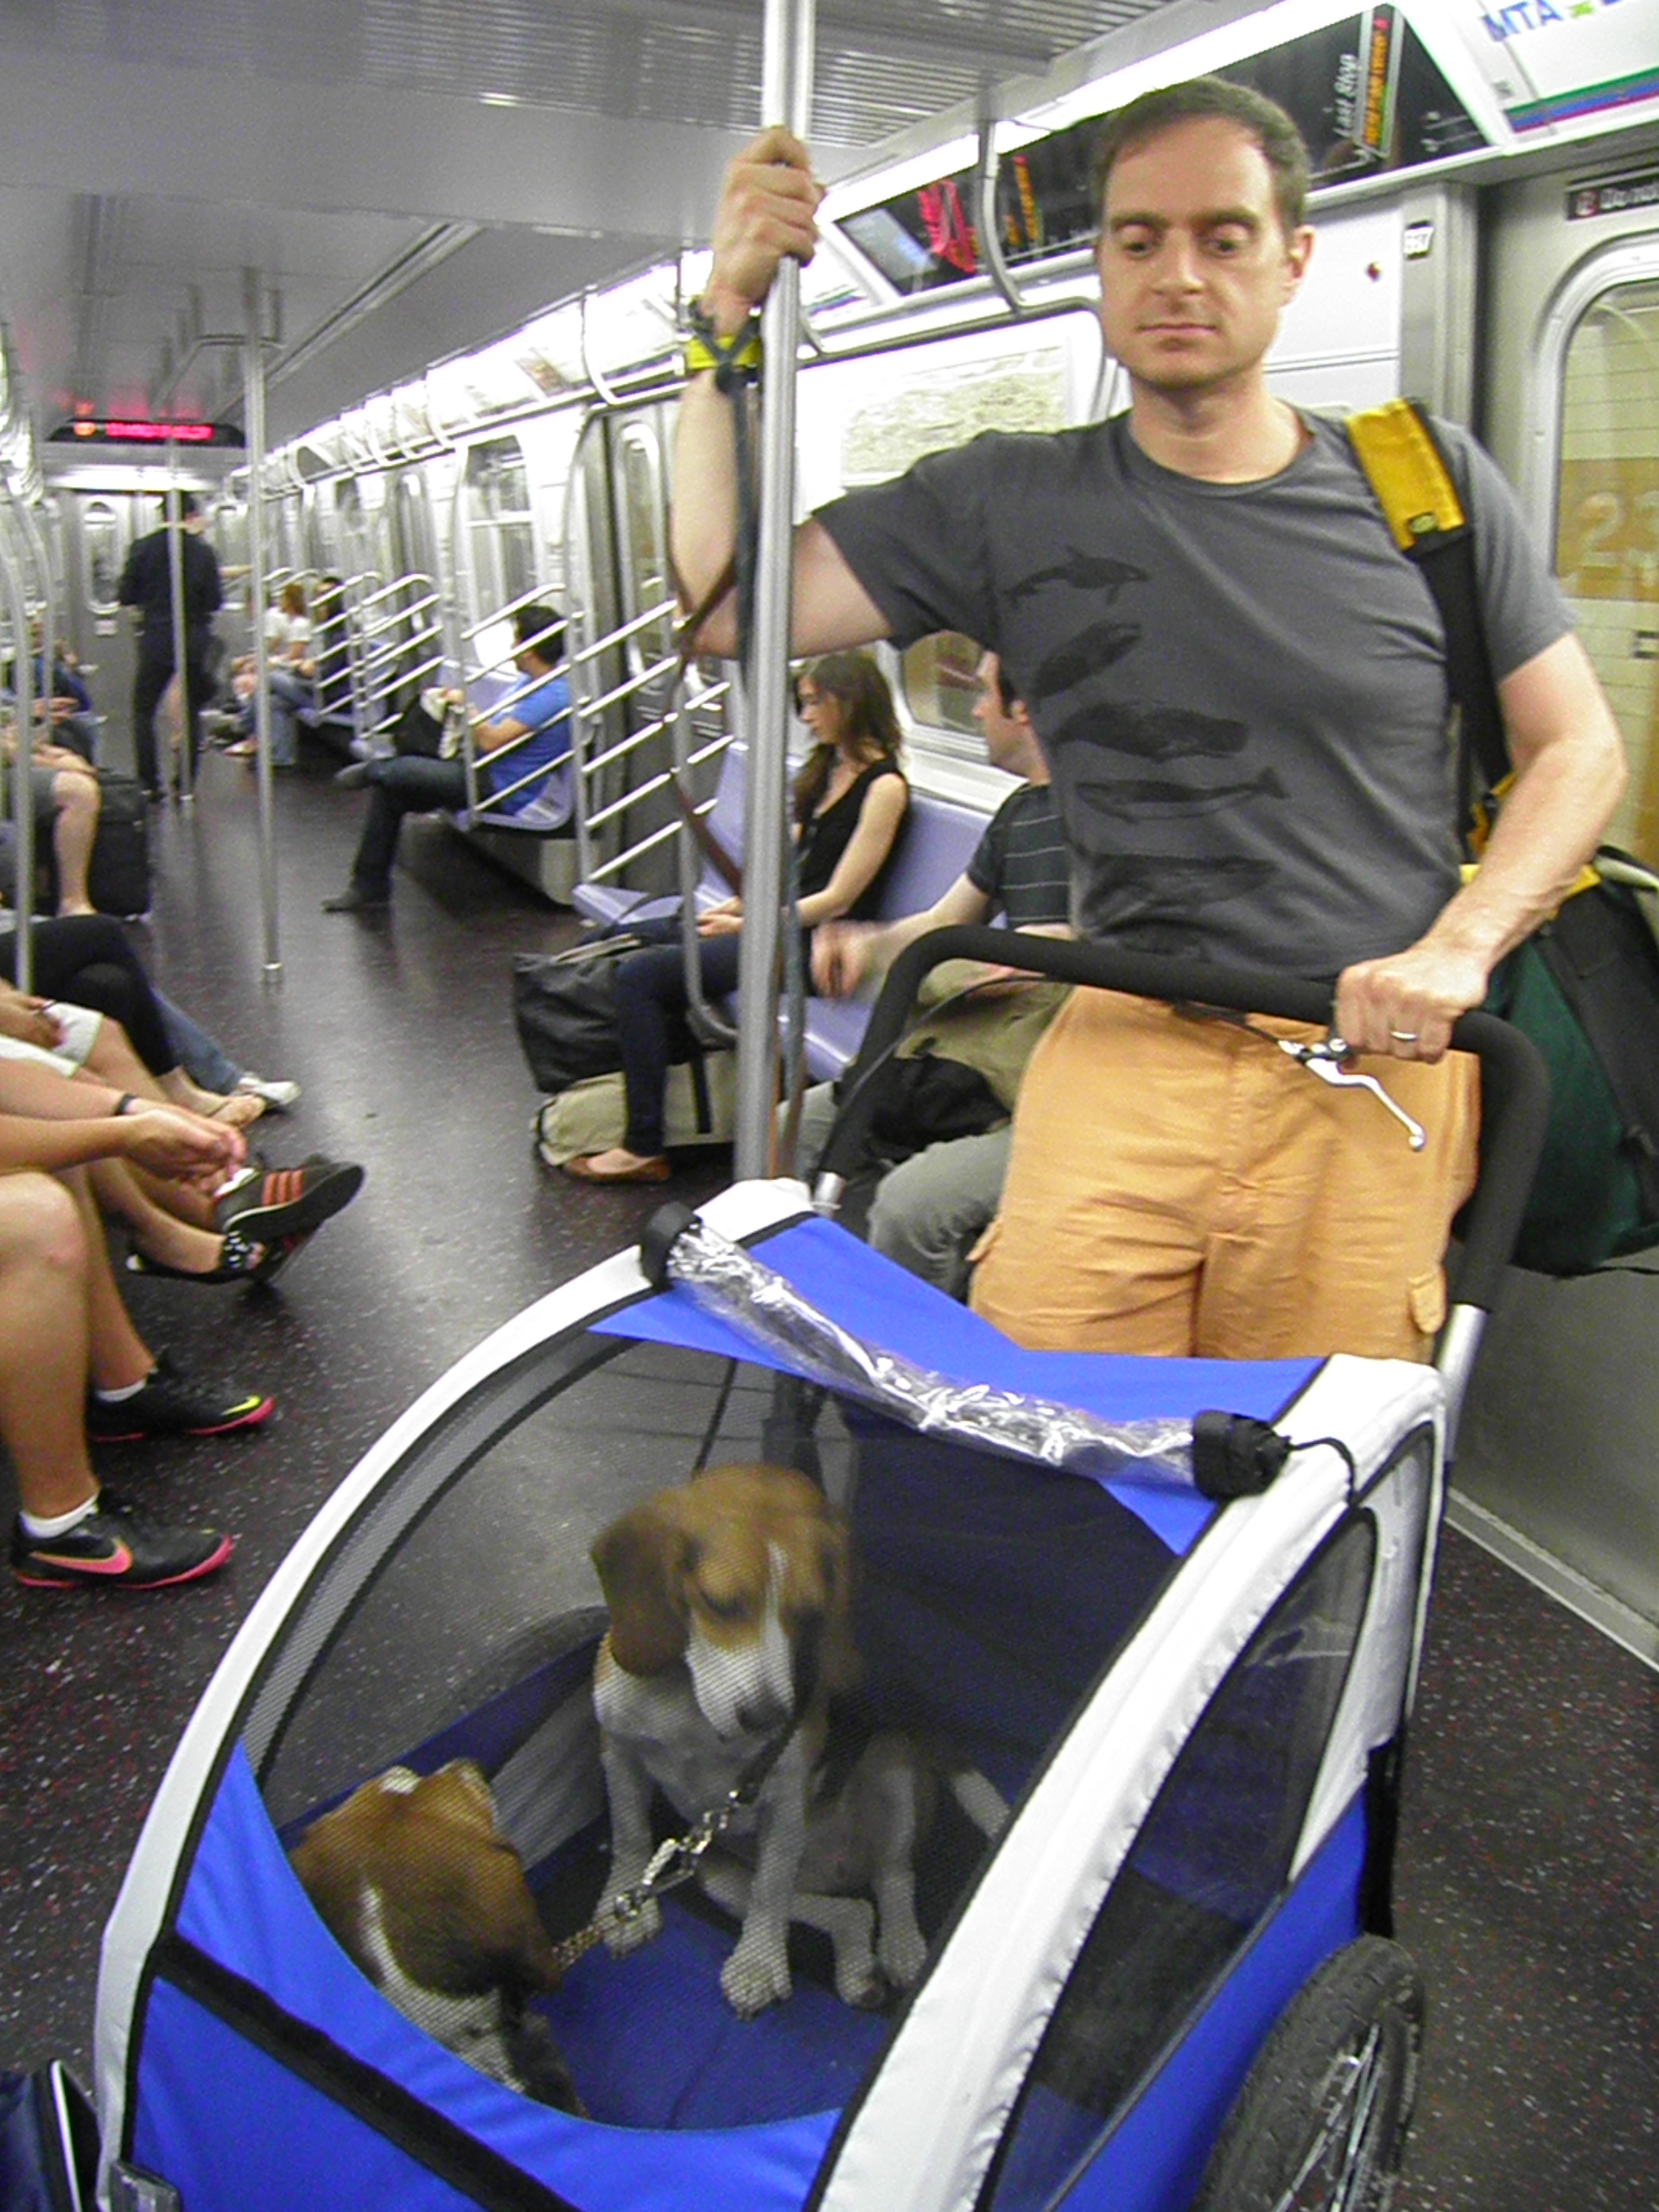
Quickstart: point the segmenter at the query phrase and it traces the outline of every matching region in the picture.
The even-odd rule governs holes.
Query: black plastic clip
[[[1268,1423],[1255,1418],[1208,1409],[1195,1414],[1192,1424],[1192,1463],[1196,1488],[1206,1497],[1220,1501],[1261,1494],[1280,1473],[1292,1449],[1292,1443]]]

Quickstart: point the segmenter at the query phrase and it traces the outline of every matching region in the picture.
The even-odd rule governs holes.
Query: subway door
[[[1648,133],[1644,155],[1564,166],[1503,190],[1487,223],[1489,324],[1482,348],[1487,442],[1521,490],[1531,523],[1547,546],[1623,732],[1632,769],[1629,792],[1609,837],[1659,866],[1659,234],[1650,196],[1659,183],[1659,135]],[[1615,1261],[1591,1277],[1560,1283],[1516,1270],[1487,1343],[1463,1427],[1452,1518],[1650,1661],[1659,1656],[1659,1281]]]
[[[120,491],[62,491],[58,496],[64,523],[65,585],[60,613],[67,641],[78,657],[103,725],[99,756],[103,766],[130,772],[133,764],[130,734],[131,692],[136,670],[136,637],[131,616],[117,600],[118,581],[132,542],[153,525],[158,512],[152,497]]]

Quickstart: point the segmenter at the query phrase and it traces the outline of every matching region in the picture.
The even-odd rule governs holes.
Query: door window
[[[524,454],[516,438],[502,438],[474,447],[468,455],[462,486],[462,511],[474,601],[470,616],[477,622],[531,594],[536,584],[534,521]]]
[[[114,505],[105,500],[88,499],[82,509],[82,535],[85,566],[85,597],[95,615],[112,615],[117,610],[117,587],[125,556],[126,544],[122,517]]]
[[[1659,278],[1615,285],[1592,302],[1575,326],[1564,356],[1554,562],[1581,635],[1621,727],[1632,769],[1630,788],[1608,836],[1650,866],[1659,866]]]

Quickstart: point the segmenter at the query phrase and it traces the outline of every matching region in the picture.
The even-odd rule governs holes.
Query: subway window
[[[972,712],[978,692],[975,673],[982,650],[976,642],[957,632],[940,632],[921,639],[906,652],[902,659],[902,682],[906,706],[913,721],[928,728],[931,741],[940,749],[956,750],[955,739],[968,753],[978,757],[977,728]]]
[[[474,601],[472,618],[475,622],[532,592],[537,582],[533,512],[523,449],[516,438],[505,437],[474,446],[468,454],[461,486],[461,515]]]
[[[631,619],[671,600],[660,454],[653,426],[639,421],[624,426],[619,441],[620,510],[628,592],[627,617]],[[639,673],[647,663],[671,656],[673,651],[673,617],[670,610],[639,635],[631,655]]]
[[[96,614],[113,614],[117,606],[117,587],[125,556],[125,538],[120,513],[109,501],[92,499],[86,502],[80,517],[84,552],[86,601]]]
[[[1573,332],[1563,365],[1555,563],[1580,631],[1621,727],[1633,770],[1629,790],[1608,836],[1650,866],[1659,865],[1659,278],[1615,286],[1592,302]]]

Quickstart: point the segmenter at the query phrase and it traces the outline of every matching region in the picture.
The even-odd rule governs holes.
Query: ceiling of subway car
[[[41,435],[76,411],[155,419],[241,417],[243,340],[255,317],[267,335],[268,437],[277,442],[559,302],[703,238],[724,162],[761,120],[763,0],[12,0],[0,13],[0,308],[26,404]],[[819,0],[811,135],[822,174],[842,176],[933,115],[981,102],[989,87],[1047,78],[1071,55],[1171,7],[1203,22],[1249,11],[1249,0]]]

